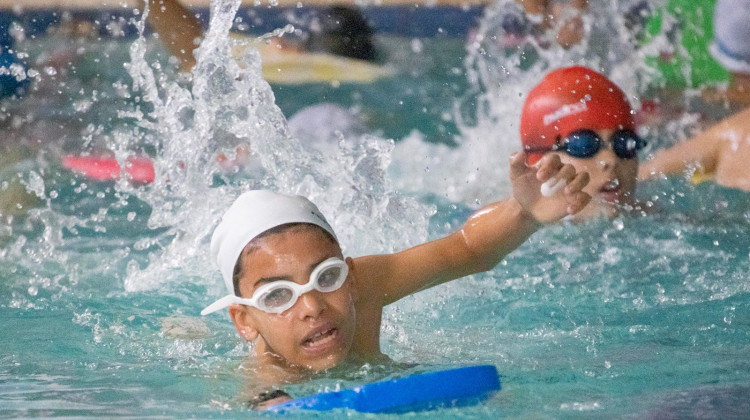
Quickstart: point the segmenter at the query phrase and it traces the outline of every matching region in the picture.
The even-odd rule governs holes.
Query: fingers
[[[526,173],[529,169],[526,163],[526,154],[522,152],[516,152],[511,155],[510,166],[510,176],[511,180],[516,178]]]
[[[577,212],[587,205],[591,198],[588,194],[581,192],[591,179],[586,171],[578,173],[572,164],[563,164],[558,154],[548,153],[531,169],[526,163],[526,153],[518,152],[511,155],[510,170],[511,180],[521,176],[536,168],[536,179],[543,183],[540,191],[543,196],[550,197],[562,190],[565,195],[565,200],[569,205],[568,212]]]
[[[548,153],[535,165],[537,168],[537,179],[542,182],[546,181],[555,175],[564,166],[561,161],[559,156],[554,153]],[[562,179],[560,176],[558,179]]]
[[[580,172],[582,173],[577,173],[575,177],[570,181],[565,189],[565,194],[572,194],[576,192],[581,191],[588,183],[590,179],[588,172]]]
[[[537,173],[537,179],[544,182],[541,187],[541,193],[543,196],[550,197],[556,194],[559,190],[563,190],[564,199],[567,204],[567,213],[572,215],[577,213],[587,206],[591,199],[591,196],[583,191],[590,179],[589,174],[585,172],[578,173],[573,165],[567,164],[563,164],[558,155],[549,154],[540,161]]]
[[[582,191],[578,191],[574,193],[566,195],[568,206],[566,210],[570,215],[575,214],[582,210],[587,206],[591,199],[590,195]]]
[[[577,213],[587,206],[591,199],[591,196],[587,193],[583,192],[583,188],[589,183],[589,176],[588,172],[583,172],[577,174],[567,185],[564,191],[565,197],[568,204],[567,210],[568,214],[575,214]]]
[[[569,164],[563,165],[558,156],[554,156],[546,159],[540,162],[540,166],[536,174],[539,181],[544,181],[540,189],[541,196],[551,197],[568,184],[574,180],[577,176],[575,168]],[[572,189],[568,189],[565,191],[576,191],[576,186]],[[581,185],[581,180],[578,180],[577,185]],[[583,180],[585,185],[586,180]]]

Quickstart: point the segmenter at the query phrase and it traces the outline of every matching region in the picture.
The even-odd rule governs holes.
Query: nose
[[[612,149],[612,145],[607,142],[603,146],[599,153],[595,157],[595,161],[600,168],[605,171],[612,170],[616,165],[619,159]]]
[[[298,306],[298,312],[300,320],[312,319],[316,319],[326,310],[327,306],[323,293],[313,289],[312,291],[302,294],[295,306]]]

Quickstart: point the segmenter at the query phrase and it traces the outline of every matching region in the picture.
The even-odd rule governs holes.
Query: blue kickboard
[[[416,374],[400,378],[372,383],[341,391],[322,393],[293,400],[272,406],[268,410],[279,412],[302,409],[323,411],[342,408],[371,413],[393,413],[426,410],[444,407],[453,407],[475,404],[487,398],[501,389],[500,379],[496,367],[491,365],[480,365],[420,374]]]

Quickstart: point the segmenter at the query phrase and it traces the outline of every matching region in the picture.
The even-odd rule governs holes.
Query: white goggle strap
[[[256,306],[256,302],[252,299],[245,299],[238,297],[234,295],[226,295],[205,308],[201,311],[201,315],[204,316],[206,315],[228,307],[231,303],[238,303],[252,306]]]

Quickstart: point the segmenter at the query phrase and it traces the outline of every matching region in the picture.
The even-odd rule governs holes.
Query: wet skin
[[[313,290],[300,296],[291,308],[280,314],[271,314],[252,307],[235,304],[230,307],[230,314],[240,335],[249,341],[257,339],[256,352],[261,365],[266,363],[289,367],[299,367],[316,371],[327,369],[339,364],[348,358],[350,353],[382,355],[379,351],[379,342],[370,340],[369,334],[360,337],[357,331],[374,329],[379,334],[381,312],[362,307],[363,319],[358,319],[359,312],[355,277],[351,269],[346,281],[337,291],[326,293]],[[240,290],[243,297],[250,297],[258,287],[271,281],[286,280],[305,285],[309,280],[311,273],[319,263],[331,257],[343,258],[339,246],[314,227],[300,226],[259,239],[254,246],[243,251],[243,265]],[[357,326],[368,319],[370,328],[361,329]]]
[[[274,373],[267,378],[276,382],[293,380],[300,371],[319,371],[347,363],[381,363],[389,359],[380,352],[380,331],[383,307],[419,291],[459,278],[491,269],[545,223],[553,223],[568,215],[575,214],[588,204],[591,197],[582,190],[590,180],[587,173],[577,173],[572,165],[564,165],[554,153],[546,156],[533,168],[526,165],[526,154],[518,153],[512,157],[510,174],[514,192],[512,198],[487,205],[470,216],[461,229],[447,236],[412,247],[396,253],[363,256],[355,259],[345,258],[350,272],[341,288],[328,294],[314,290],[302,295],[289,309],[280,314],[267,313],[253,307],[239,304],[230,305],[229,312],[239,334],[247,340],[256,342],[257,365],[262,368],[269,367]],[[250,298],[259,287],[269,282],[283,280],[306,284],[317,265],[331,257],[343,258],[337,243],[321,229],[313,225],[301,224],[254,239],[242,252],[238,287],[241,297]],[[552,197],[543,197],[540,192],[541,185],[553,177],[567,181],[566,187]],[[281,370],[292,375],[277,375]]]
[[[572,164],[578,172],[587,171],[590,179],[588,185],[582,190],[591,195],[592,199],[588,206],[574,216],[575,220],[582,220],[594,217],[616,217],[624,208],[635,204],[635,194],[638,170],[638,158],[628,159],[619,158],[612,149],[611,137],[615,130],[610,129],[604,130],[600,129],[595,131],[603,141],[603,146],[594,157],[585,159],[574,158],[565,153],[559,153],[562,162]]]

